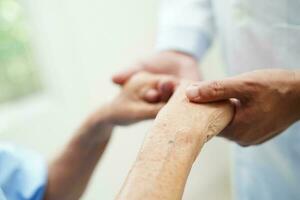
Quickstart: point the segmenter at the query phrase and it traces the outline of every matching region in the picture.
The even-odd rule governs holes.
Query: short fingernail
[[[194,99],[198,97],[199,97],[199,92],[197,91],[199,91],[197,86],[191,85],[193,86],[189,86],[186,90],[186,95],[187,95],[189,99]]]

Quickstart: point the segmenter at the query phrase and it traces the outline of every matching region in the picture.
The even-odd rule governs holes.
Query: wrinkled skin
[[[133,165],[127,178],[116,200],[122,200],[126,199],[135,200],[156,200],[160,199],[167,200],[181,200],[187,179],[193,164],[196,158],[207,140],[216,135],[229,123],[233,115],[233,110],[231,104],[227,101],[215,103],[203,104],[190,103],[185,94],[185,89],[188,83],[185,81],[181,81],[174,94],[166,105],[159,113],[146,137],[138,155],[137,159]]]

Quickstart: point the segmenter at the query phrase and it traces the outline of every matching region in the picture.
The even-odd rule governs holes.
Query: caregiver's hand
[[[238,76],[216,81],[198,83],[191,85],[187,88],[186,93],[190,101],[200,103],[217,101],[226,99],[230,99],[235,106],[236,111],[235,116],[231,124],[223,131],[221,135],[240,144],[240,145],[245,146],[260,144],[268,140],[277,135],[294,123],[300,119],[300,71],[273,69],[275,70],[261,70],[243,74]]]
[[[174,90],[177,83],[177,79],[175,77],[167,75],[155,75],[145,72],[139,72],[139,73],[131,77],[124,85],[119,95],[111,102],[105,107],[109,110],[109,117],[111,122],[116,125],[127,125],[138,122],[142,120],[150,119],[155,118],[158,112],[171,96]],[[145,101],[145,97],[151,98],[153,102],[149,102]],[[165,90],[169,91],[166,94]]]
[[[123,71],[118,73],[113,76],[113,80],[116,84],[123,85],[127,82],[132,75],[138,72],[142,71],[146,71],[151,73],[172,75],[181,78],[198,81],[201,78],[196,59],[191,56],[184,53],[179,52],[175,51],[162,51],[133,65],[133,66]],[[174,91],[165,90],[163,95],[169,96]],[[153,100],[151,95],[146,95],[145,100],[152,102]],[[155,89],[149,92],[151,93],[155,93]],[[156,92],[158,95],[159,93],[157,90]]]

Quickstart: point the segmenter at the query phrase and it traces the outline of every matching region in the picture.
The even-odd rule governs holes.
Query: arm
[[[111,102],[101,108],[87,119],[66,147],[64,151],[60,154],[56,160],[50,164],[49,169],[48,183],[45,198],[47,200],[75,200],[80,198],[87,186],[89,180],[98,162],[108,143],[114,126],[119,125],[128,125],[147,119],[153,119],[164,104],[158,100],[158,103],[148,103],[143,100],[145,90],[153,90],[160,85],[170,85],[174,79],[167,76],[151,76],[150,74],[142,73],[131,78],[129,82],[125,84],[120,94]]]
[[[83,193],[98,162],[108,143],[114,126],[110,121],[110,108],[103,107],[99,112],[90,117],[83,125],[71,140],[59,157],[52,162],[49,167],[48,182],[47,188],[45,196],[45,200],[53,200],[57,199],[68,200],[73,200],[78,199]]]
[[[141,199],[150,200],[154,199],[175,200],[181,199],[186,181],[191,168],[194,161],[206,141],[221,131],[231,120],[233,113],[230,104],[225,102],[212,104],[200,105],[189,103],[184,93],[184,86],[181,86],[177,91],[170,101],[160,112],[155,121],[154,125],[147,136],[136,161],[133,166],[121,191],[117,199],[124,199],[137,200]]]

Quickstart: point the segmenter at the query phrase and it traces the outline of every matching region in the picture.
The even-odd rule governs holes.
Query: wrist
[[[110,104],[112,103],[107,103],[102,106],[92,114],[90,116],[87,120],[91,126],[96,126],[94,125],[100,124],[109,126],[113,126],[114,125],[113,120],[114,122],[114,118],[113,105]]]
[[[199,142],[201,143],[205,143],[206,139],[206,135],[199,132],[192,123],[187,123],[184,119],[178,120],[174,119],[174,116],[169,115],[163,116],[158,115],[154,122],[152,129],[154,132],[158,132],[162,133],[164,137],[169,137],[169,139],[173,138],[175,140],[170,142],[175,142],[175,141],[181,144],[194,145],[194,144]]]
[[[114,124],[112,122],[112,114],[111,109],[108,105],[104,105],[106,106],[102,106],[99,110],[92,114],[88,117],[80,128],[78,132],[80,136],[80,137],[91,138],[95,138],[93,139],[95,142],[100,141],[105,141],[109,139],[113,128],[114,128]]]
[[[184,51],[176,50],[168,50],[164,52],[170,53],[178,57],[181,57],[185,59],[192,60],[196,62],[198,61],[189,53]]]
[[[167,51],[163,51],[160,53],[165,54],[169,56],[172,56],[177,63],[177,64],[185,66],[188,65],[197,65],[197,59],[192,55],[186,52],[178,50],[165,50]]]
[[[164,149],[168,149],[167,152],[172,152],[173,150],[178,153],[174,153],[179,157],[177,159],[184,163],[193,163],[197,157],[201,149],[205,143],[205,139],[203,135],[199,134],[189,126],[178,126],[178,123],[174,123],[171,121],[160,119],[155,121],[153,126],[150,131],[149,138],[154,141],[151,149],[160,149],[162,155],[164,150]]]

